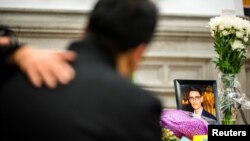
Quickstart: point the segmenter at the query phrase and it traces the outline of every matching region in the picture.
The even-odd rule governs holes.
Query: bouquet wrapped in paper
[[[161,120],[161,124],[162,128],[170,129],[177,138],[181,138],[184,136],[189,138],[190,140],[195,135],[207,135],[208,131],[208,123],[205,119],[201,118],[192,118],[194,117],[190,116],[190,113],[182,110],[166,109],[162,111]]]

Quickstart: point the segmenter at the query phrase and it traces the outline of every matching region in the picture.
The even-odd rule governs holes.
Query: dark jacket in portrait
[[[215,116],[203,109],[202,112],[202,114],[201,115],[209,118],[215,120],[217,120]]]

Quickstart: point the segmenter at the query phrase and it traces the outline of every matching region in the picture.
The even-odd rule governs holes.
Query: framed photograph
[[[174,82],[175,91],[176,97],[177,109],[180,109],[194,114],[192,115],[199,115],[203,117],[205,117],[209,119],[213,119],[210,121],[217,121],[214,123],[220,123],[219,104],[219,103],[216,80],[191,80],[179,79],[175,79]],[[203,110],[198,110],[201,109]]]

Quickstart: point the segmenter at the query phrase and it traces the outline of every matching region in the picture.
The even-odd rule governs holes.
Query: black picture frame
[[[192,106],[188,100],[188,94],[187,92],[190,87],[195,87],[201,89],[204,94],[212,94],[208,96],[213,96],[214,101],[210,102],[208,101],[211,101],[211,98],[205,98],[207,99],[206,104],[204,101],[203,106],[203,108],[207,111],[215,116],[217,120],[217,124],[220,124],[220,111],[218,95],[217,85],[216,80],[197,80],[179,79],[175,79],[174,82],[175,93],[176,97],[177,109],[179,109],[190,112],[193,112]]]

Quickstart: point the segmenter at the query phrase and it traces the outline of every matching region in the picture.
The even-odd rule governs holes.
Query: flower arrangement
[[[247,50],[247,46],[249,45],[250,23],[250,22],[244,19],[235,16],[230,14],[226,15],[223,15],[219,17],[212,18],[209,23],[211,35],[213,37],[214,41],[214,47],[215,51],[219,54],[217,59],[213,61],[222,73],[229,74],[235,74],[239,73],[242,66],[242,59],[246,58],[245,54]]]
[[[205,120],[201,118],[194,118],[191,116],[189,116],[193,113],[186,111],[174,109],[163,109],[162,112],[160,122],[162,129],[162,140],[165,141],[177,141],[182,140],[183,137],[188,138],[186,139],[192,140],[193,136],[198,135],[204,135],[208,134],[208,122]]]
[[[218,56],[212,61],[220,71],[219,78],[220,86],[219,90],[221,94],[220,105],[223,116],[222,116],[224,124],[232,124],[230,122],[233,118],[236,119],[235,115],[236,111],[232,106],[235,105],[234,100],[240,93],[239,86],[236,85],[239,84],[235,78],[240,71],[243,65],[242,59],[243,61],[246,57],[246,54],[250,39],[250,22],[242,18],[236,17],[233,10],[223,10],[222,15],[217,17],[211,18],[209,24],[211,35],[214,41],[214,49]]]

